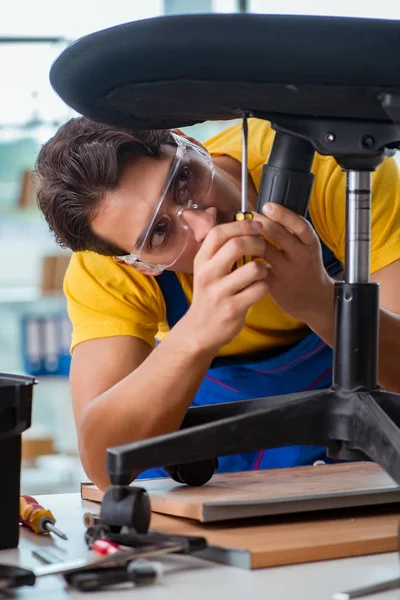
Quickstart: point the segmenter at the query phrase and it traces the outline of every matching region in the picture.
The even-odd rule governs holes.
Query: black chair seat
[[[54,64],[51,71],[51,83],[63,100],[81,114],[93,119],[121,126],[145,129],[188,125],[210,119],[229,119],[237,117],[242,109],[249,109],[254,115],[271,119],[276,114],[391,121],[380,101],[381,92],[400,93],[400,21],[327,17],[255,15],[251,14],[205,14],[164,17],[138,21],[110,28],[81,38],[64,51]]]

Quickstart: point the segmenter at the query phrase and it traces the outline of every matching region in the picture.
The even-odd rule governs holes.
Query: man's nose
[[[190,229],[194,237],[197,242],[202,242],[211,229],[217,224],[217,209],[214,207],[209,207],[203,210],[201,209],[189,209],[182,211],[181,216],[182,218]]]

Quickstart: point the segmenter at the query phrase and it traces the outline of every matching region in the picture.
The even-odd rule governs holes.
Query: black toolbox
[[[31,426],[31,418],[33,387],[36,381],[33,377],[27,376],[0,373],[0,512],[3,516],[0,527],[0,549],[14,548],[18,546],[19,536],[19,508],[21,461],[21,433]]]

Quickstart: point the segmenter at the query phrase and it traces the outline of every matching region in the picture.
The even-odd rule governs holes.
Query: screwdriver
[[[56,521],[50,510],[47,510],[43,507],[32,497],[28,495],[22,495],[20,498],[19,518],[20,522],[36,534],[42,534],[53,533],[62,539],[67,540],[67,536],[57,528],[55,526]]]
[[[351,600],[356,598],[360,598],[365,596],[389,590],[400,589],[400,578],[396,576],[396,578],[380,582],[375,583],[350,590],[343,592],[335,593],[332,597],[333,600]]]
[[[164,569],[162,563],[158,562],[151,562],[144,559],[134,560],[122,567],[101,568],[90,570],[83,570],[83,571],[66,575],[65,578],[69,585],[81,591],[96,591],[104,589],[110,586],[114,586],[130,582],[134,585],[146,585],[155,583],[162,577]]]
[[[164,571],[162,563],[139,558],[136,558],[126,563],[113,565],[106,567],[99,566],[70,572],[64,576],[69,585],[82,591],[96,591],[107,587],[130,582],[135,585],[152,584],[159,580]],[[65,564],[64,557],[58,554],[53,549],[41,548],[36,550],[32,551],[32,555],[44,562],[53,565],[57,563],[61,566]],[[114,544],[115,549],[113,552],[103,551],[99,554],[106,555],[114,554],[122,550]],[[105,543],[108,540],[97,540]]]
[[[242,150],[241,173],[241,210],[236,213],[234,217],[234,221],[253,220],[253,213],[247,210],[248,186],[248,113],[243,113],[242,118]],[[235,268],[238,268],[248,263],[254,259],[250,256],[244,256],[236,261]]]

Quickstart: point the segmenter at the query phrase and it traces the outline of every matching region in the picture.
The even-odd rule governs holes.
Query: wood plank
[[[247,569],[253,569],[380,553],[397,550],[397,531],[400,515],[400,507],[391,507],[350,509],[325,513],[312,513],[287,517],[251,519],[213,524],[204,524],[194,521],[153,513],[150,528],[170,534],[195,535],[204,536],[208,541],[210,548],[200,554],[203,558]]]
[[[193,519],[203,522],[223,521],[229,519],[282,514],[290,514],[311,511],[400,502],[400,488],[388,474],[377,464],[370,462],[354,462],[334,464],[214,475],[208,484],[200,487],[191,487],[176,483],[170,479],[139,480],[134,484],[146,488],[151,498],[152,511],[174,516]],[[81,488],[82,498],[101,502],[103,494],[96,486],[83,484]]]

